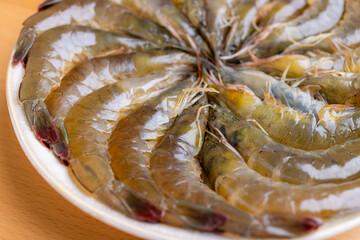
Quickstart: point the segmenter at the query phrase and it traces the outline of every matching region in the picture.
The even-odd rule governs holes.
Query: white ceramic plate
[[[88,214],[118,229],[143,238],[150,239],[166,239],[183,240],[188,239],[205,240],[213,240],[234,239],[228,236],[210,233],[205,233],[196,231],[177,228],[161,224],[149,224],[141,222],[128,218],[87,195],[81,190],[77,186],[73,181],[66,167],[54,156],[52,152],[40,144],[40,142],[36,139],[27,122],[21,103],[18,98],[18,91],[24,74],[24,70],[20,63],[13,68],[10,61],[7,76],[6,91],[8,108],[13,126],[18,139],[25,153],[35,168],[50,185],[65,198]],[[318,231],[299,239],[305,240],[312,239],[325,239],[341,233],[360,225],[360,213],[357,213],[328,222],[321,227]]]

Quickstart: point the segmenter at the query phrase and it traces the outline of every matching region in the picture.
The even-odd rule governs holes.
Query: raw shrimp
[[[108,85],[90,94],[83,98],[76,104],[72,108],[64,120],[69,139],[69,144],[71,152],[71,156],[69,160],[71,170],[77,179],[86,190],[97,195],[102,200],[106,202],[116,209],[121,208],[117,202],[121,202],[125,203],[126,209],[132,209],[134,203],[137,207],[137,202],[131,202],[132,198],[127,196],[127,188],[132,189],[120,181],[115,181],[110,164],[110,157],[107,151],[108,145],[108,140],[114,127],[119,120],[128,114],[128,111],[134,108],[138,105],[156,96],[176,83],[185,77],[183,73],[159,73],[140,78],[132,78]],[[156,207],[159,211],[155,219],[150,216],[150,220],[158,220],[164,215],[163,211],[157,204]],[[139,218],[136,213],[131,213],[134,217]],[[125,187],[126,192],[122,191]]]
[[[268,2],[268,0],[260,0],[256,1],[250,0],[235,0],[235,7],[232,9],[233,13],[233,21],[231,24],[231,29],[227,37],[225,45],[225,56],[233,53],[240,49],[241,43],[255,30],[253,25],[257,17],[259,8],[261,8],[264,4]]]
[[[206,118],[201,114],[197,120],[198,108],[206,103],[203,99],[196,104],[188,108],[178,117],[157,148],[150,160],[150,167],[154,180],[162,192],[167,196],[195,202],[204,205],[228,215],[229,219],[227,223],[219,229],[240,234],[243,236],[262,237],[289,237],[305,233],[318,227],[321,223],[316,219],[299,215],[285,214],[270,214],[252,215],[231,206],[222,198],[209,188],[206,184],[202,183],[199,162],[195,158],[198,154],[201,148],[206,124]],[[205,108],[204,114],[208,113]]]
[[[244,86],[220,89],[223,98],[227,106],[235,113],[242,118],[254,120],[273,138],[278,142],[297,148],[308,150],[325,149],[336,144],[342,144],[349,140],[355,139],[360,136],[360,113],[359,109],[350,108],[346,106],[331,105],[325,106],[319,111],[319,122],[313,114],[306,114],[283,105],[276,100],[271,96],[271,92],[267,93],[264,101],[261,101],[251,90]]]
[[[249,58],[249,50],[258,57],[264,58],[277,54],[283,51],[295,41],[299,41],[307,37],[331,30],[339,21],[343,15],[344,7],[344,0],[315,0],[300,16],[288,22],[271,25],[262,31],[254,40],[254,42],[246,46],[236,53],[230,56],[222,57],[222,59],[227,60],[235,58],[244,59]]]
[[[317,88],[320,93],[324,95],[329,103],[336,104],[342,104],[359,106],[360,80],[360,75],[352,73],[340,73],[336,74],[326,74],[316,77],[307,77],[306,80],[301,83],[300,86],[312,86]]]
[[[238,85],[236,84],[240,84],[247,85],[255,94],[255,95],[261,99],[264,99],[264,89],[269,86],[273,95],[277,99],[282,103],[288,106],[301,111],[305,113],[309,113],[313,114],[318,118],[318,113],[323,106],[325,106],[324,102],[313,99],[309,94],[296,87],[292,87],[287,84],[283,82],[278,81],[269,75],[262,72],[247,69],[239,68],[225,68],[221,70],[221,74],[222,80],[226,83]],[[216,79],[212,78],[211,79],[216,81]]]
[[[184,45],[191,46],[196,52],[199,48],[205,51],[208,51],[208,47],[202,38],[197,32],[197,31],[182,13],[175,5],[171,0],[154,0],[150,1],[146,0],[111,0],[129,9],[140,16],[143,16],[152,20],[156,22],[167,29],[178,41]]]
[[[294,185],[281,182],[276,182],[266,177],[262,176],[248,167],[240,155],[230,146],[225,146],[212,136],[207,135],[204,146],[202,159],[204,168],[210,179],[211,179],[212,185],[219,194],[224,197],[233,205],[254,214],[266,213],[307,214],[323,218],[326,218],[338,213],[346,213],[354,210],[358,210],[360,206],[359,202],[353,200],[359,198],[359,179],[350,182],[338,184],[322,184],[314,186]]]
[[[13,61],[14,64],[24,59],[32,45],[35,38],[45,31],[62,25],[73,24],[87,26],[120,33],[126,33],[152,42],[159,45],[175,45],[176,41],[170,37],[168,32],[164,28],[149,20],[141,18],[133,14],[123,7],[109,0],[80,0],[74,1],[68,0],[64,0],[59,3],[43,11],[37,13],[29,18],[24,22],[24,26],[17,43]]]
[[[19,92],[19,98],[23,102],[26,115],[31,127],[33,128],[37,137],[42,141],[52,144],[58,141],[58,135],[52,119],[43,101],[50,93],[54,89],[58,87],[63,77],[68,71],[78,63],[87,58],[103,55],[116,49],[117,51],[144,50],[155,46],[148,42],[104,31],[82,26],[72,25],[66,25],[60,27],[54,28],[42,34],[35,42],[29,53],[29,58],[22,83]]]
[[[198,99],[188,96],[189,100],[182,101],[182,104],[177,105],[178,99],[181,94],[183,89],[191,87],[195,77],[190,81],[185,81],[177,85],[173,88],[163,93],[159,96],[145,103],[127,116],[119,121],[109,141],[109,152],[111,159],[111,167],[116,178],[122,181],[140,192],[153,202],[173,213],[191,227],[201,230],[205,230],[210,231],[224,224],[226,217],[213,211],[213,210],[193,203],[175,199],[168,199],[163,196],[152,178],[149,168],[149,160],[151,153],[155,147],[157,139],[164,135],[164,133],[174,118],[188,106]]]
[[[284,52],[288,53],[291,52],[297,52],[301,53],[311,49],[316,49],[325,51],[330,52],[336,52],[341,51],[348,50],[349,46],[351,48],[359,47],[360,43],[359,27],[357,23],[360,21],[360,16],[357,11],[360,7],[360,2],[357,0],[346,0],[346,5],[344,14],[343,18],[338,25],[333,28],[329,33],[325,33],[314,36],[308,37],[303,40],[293,44],[287,48]]]

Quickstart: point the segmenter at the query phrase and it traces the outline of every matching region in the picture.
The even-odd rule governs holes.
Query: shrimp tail
[[[39,100],[40,101],[24,101],[24,107],[25,113],[30,124],[36,136],[39,140],[48,144],[53,144],[58,142],[59,138],[59,134],[54,121],[50,114],[50,113],[46,105],[43,101]]]
[[[166,200],[169,210],[190,227],[203,231],[213,231],[219,227],[223,226],[228,220],[228,216],[224,214],[207,207],[187,201],[170,198]]]
[[[149,200],[142,194],[126,184],[119,180],[115,180],[110,183],[98,189],[96,193],[99,198],[110,206],[119,210],[125,213],[129,216],[137,220],[153,223],[159,222],[161,218],[163,218],[165,214],[165,209],[162,208]]]
[[[274,213],[270,214],[263,214],[256,216],[261,219],[261,221],[265,226],[265,230],[269,235],[269,233],[274,236],[281,237],[292,237],[301,235],[306,234],[319,228],[323,223],[321,219],[314,217],[296,214],[279,214]]]
[[[63,0],[46,0],[38,6],[38,11],[42,11],[62,1]]]
[[[14,66],[21,62],[25,65],[25,60],[30,49],[34,42],[37,35],[36,31],[32,28],[26,27],[24,27],[21,32],[16,44],[15,51],[13,58],[12,65]]]
[[[56,127],[58,130],[59,135],[59,139],[57,143],[56,143],[51,146],[53,151],[63,162],[67,167],[69,164],[67,160],[70,158],[70,153],[69,142],[67,133],[64,123],[61,119],[56,119],[55,122]]]

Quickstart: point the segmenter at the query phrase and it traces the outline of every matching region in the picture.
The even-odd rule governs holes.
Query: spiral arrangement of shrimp
[[[26,20],[15,49],[13,64],[22,64],[26,71],[18,94],[27,118],[37,138],[65,164],[86,191],[102,202],[134,219],[153,223],[160,222],[204,231],[229,232],[247,237],[262,238],[285,238],[303,235],[315,230],[328,219],[359,210],[360,202],[355,200],[360,196],[360,77],[359,73],[360,21],[360,0],[64,0],[48,0],[39,6],[39,12]]]

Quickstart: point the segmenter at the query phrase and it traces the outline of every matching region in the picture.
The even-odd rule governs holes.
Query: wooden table
[[[5,92],[5,84],[7,67],[11,51],[15,43],[21,27],[21,23],[29,16],[35,12],[41,0],[0,0],[0,93],[0,198],[0,240],[21,239],[35,239],[39,240],[46,239],[65,240],[78,239],[112,239],[116,240],[139,239],[123,232],[116,230],[84,213],[62,197],[44,181],[32,166],[20,147],[13,130],[6,105]],[[360,227],[339,236],[331,240],[357,240],[360,236]]]

